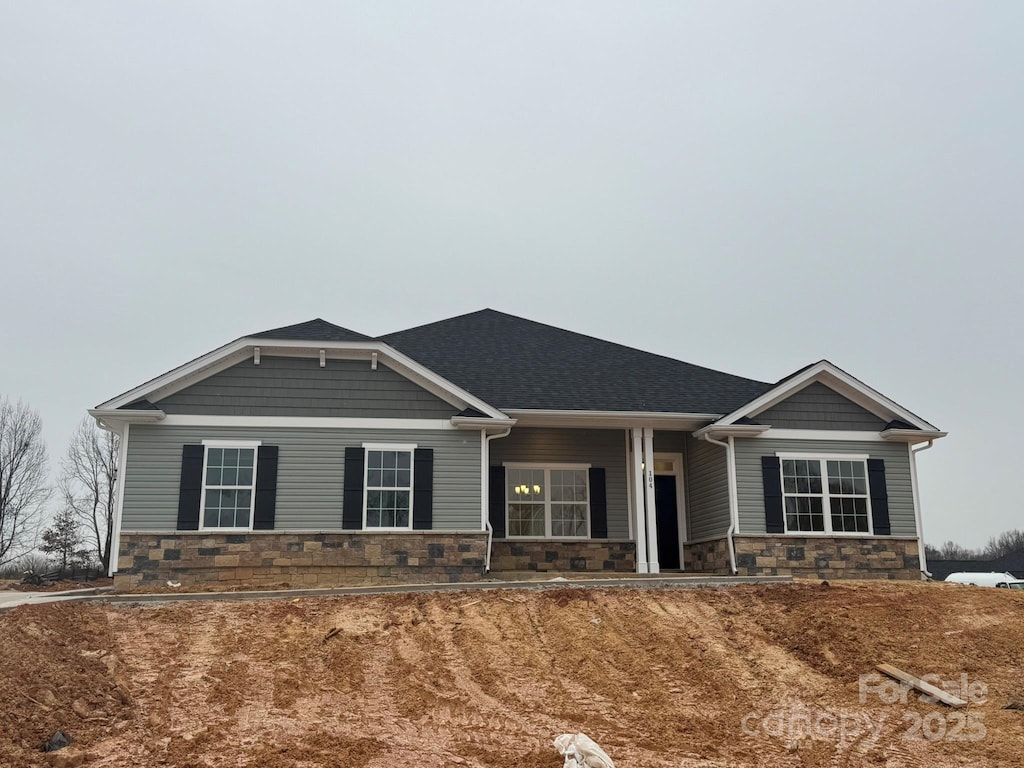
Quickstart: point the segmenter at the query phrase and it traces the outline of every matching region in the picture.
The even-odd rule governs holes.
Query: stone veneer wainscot
[[[799,577],[840,578],[921,579],[918,543],[916,539],[892,537],[808,537],[784,536],[747,537],[734,537],[738,575],[744,576],[767,575],[791,575]],[[685,545],[685,567],[687,571],[725,575],[729,573],[728,545],[725,538]]]
[[[463,582],[480,580],[484,574],[486,534],[447,532],[374,533],[368,532],[327,533],[271,531],[233,534],[207,532],[123,533],[114,586],[119,589],[161,585],[170,580],[186,585],[215,584],[222,586],[287,584],[306,587],[378,584],[402,582]]]

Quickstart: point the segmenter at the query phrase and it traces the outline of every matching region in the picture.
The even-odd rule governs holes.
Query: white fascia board
[[[98,406],[100,410],[113,409],[158,394],[157,399],[163,398],[194,383],[251,357],[256,346],[260,347],[262,357],[271,356],[276,352],[295,355],[305,352],[315,355],[321,350],[334,353],[326,356],[332,359],[351,356],[369,359],[375,351],[386,365],[449,403],[460,408],[472,407],[495,419],[505,419],[505,414],[388,345],[378,341],[352,342],[325,341],[319,342],[279,340],[244,337],[221,347],[149,381]]]
[[[948,432],[923,430],[893,429],[888,429],[879,433],[882,439],[891,442],[901,442],[913,444],[935,440],[947,436]]]
[[[647,427],[660,429],[690,431],[704,426],[718,418],[721,414],[703,414],[648,412],[553,410],[534,409],[503,409],[508,416],[516,419],[518,426],[536,426],[594,428],[640,428]]]
[[[730,437],[757,437],[770,430],[770,425],[720,425],[716,423],[707,426],[694,432],[694,437],[700,439],[705,435],[715,438]]]
[[[821,382],[881,418],[901,420],[914,425],[923,430],[937,431],[936,427],[912,413],[867,385],[851,376],[828,361],[821,361],[794,377],[789,379],[719,420],[718,424],[725,425],[731,424],[743,417],[753,417],[784,400],[812,383]]]
[[[341,429],[404,430],[453,430],[457,428],[447,419],[412,419],[390,418],[332,417],[284,416],[172,415],[163,419],[162,423],[168,426],[247,428]]]
[[[507,418],[506,414],[475,396],[385,343],[376,343],[379,351],[388,366],[400,373],[407,376],[417,377],[426,382],[432,383],[460,400],[466,406],[471,407],[495,419],[503,419]]]
[[[166,414],[160,410],[119,410],[89,409],[87,413],[95,419],[100,426],[109,428],[120,434],[122,425],[132,423],[136,424],[145,423],[156,423],[166,419]]]
[[[514,426],[518,421],[515,419],[504,419],[473,417],[452,416],[450,422],[455,428],[470,429],[477,429],[498,428],[503,429]]]

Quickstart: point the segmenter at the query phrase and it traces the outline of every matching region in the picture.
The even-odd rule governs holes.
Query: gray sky
[[[54,465],[83,410],[240,335],[318,316],[365,333],[380,334],[487,306],[749,377],[772,381],[824,356],[952,434],[919,459],[927,539],[977,546],[1002,529],[1024,526],[1016,492],[1016,439],[1024,430],[1020,404],[1024,215],[1024,2],[514,2],[57,2],[0,0],[0,393],[26,400],[43,415]]]

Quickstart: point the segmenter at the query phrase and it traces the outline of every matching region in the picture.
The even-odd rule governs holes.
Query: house
[[[826,360],[808,366],[777,382],[765,384],[487,309],[375,338],[318,319],[243,337],[91,409],[100,425],[122,436],[112,572],[119,586],[180,582],[328,584],[398,580],[457,581],[480,579],[488,573],[527,571],[817,575],[821,577],[919,578],[925,565],[915,455],[945,433]]]

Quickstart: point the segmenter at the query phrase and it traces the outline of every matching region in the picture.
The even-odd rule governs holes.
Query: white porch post
[[[634,427],[631,431],[632,445],[632,472],[633,510],[635,515],[636,573],[648,573],[646,528],[645,519],[644,473],[642,468],[643,456],[643,430]]]
[[[645,492],[647,516],[648,554],[648,573],[659,573],[656,505],[654,471],[653,428],[644,428]]]

